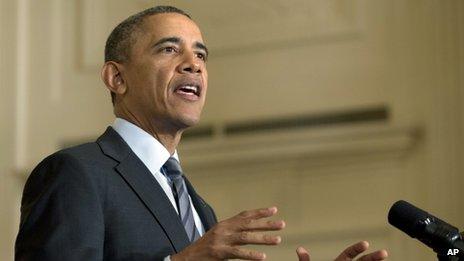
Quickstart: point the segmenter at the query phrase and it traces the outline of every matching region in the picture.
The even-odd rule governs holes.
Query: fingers
[[[281,238],[280,236],[276,236],[264,234],[260,234],[251,232],[241,232],[236,234],[232,235],[232,242],[230,242],[234,245],[244,245],[248,244],[265,245],[276,245],[280,243],[281,242]]]
[[[265,220],[265,218],[271,217],[277,213],[277,207],[272,207],[268,208],[264,208],[244,211],[233,217],[218,223],[202,237],[209,241],[205,243],[210,248],[216,249],[212,255],[232,259],[255,260],[263,260],[266,254],[259,252],[242,248],[238,246],[249,245],[276,245],[282,242],[281,236],[258,233],[256,231],[272,231],[279,230],[285,227],[285,221],[277,221]]]
[[[283,229],[286,225],[284,221],[282,220],[277,221],[271,220],[255,220],[251,219],[246,221],[242,223],[241,230],[244,231],[274,231]]]
[[[305,248],[301,247],[298,247],[296,250],[298,258],[299,261],[310,261],[310,257],[308,252]]]
[[[277,236],[257,233],[254,231],[270,231],[279,230],[285,227],[285,221],[280,221],[262,220],[265,218],[271,217],[277,213],[277,207],[269,207],[271,208],[266,208],[244,211],[225,222],[230,234],[228,242],[227,242],[230,247],[228,250],[229,254],[228,258],[235,258],[247,260],[260,260],[265,259],[265,254],[260,252],[237,247],[239,245],[246,245],[250,244],[257,245],[278,245],[281,241],[281,237]]]
[[[250,210],[244,211],[237,215],[238,217],[246,219],[259,219],[268,217],[272,216],[277,213],[277,208],[275,207],[271,207],[269,208],[265,208]]]
[[[274,231],[284,229],[286,224],[283,220],[276,221],[274,220],[267,220],[263,219],[273,216],[277,213],[277,207],[269,207],[271,208],[266,208],[250,210],[244,211],[228,220],[227,219],[227,223],[231,225],[231,229],[237,231]]]
[[[387,251],[385,250],[381,250],[365,255],[360,258],[359,257],[359,261],[379,261],[387,259],[388,255]]]
[[[364,241],[361,241],[349,247],[342,252],[334,261],[350,261],[358,255],[363,252],[367,250],[369,246],[368,242]],[[356,260],[361,261],[381,261],[387,259],[388,255],[387,250],[381,250],[368,254],[364,255]],[[298,247],[296,250],[299,261],[310,261],[310,257],[308,251],[302,247]]]
[[[206,233],[198,240],[179,253],[172,256],[177,260],[219,260],[230,259],[253,260],[262,260],[267,257],[264,253],[252,250],[241,248],[240,246],[251,244],[256,245],[278,245],[282,240],[280,236],[269,235],[256,232],[259,231],[268,231],[279,230],[285,227],[285,221],[277,221],[265,220],[265,218],[271,217],[277,213],[277,207],[266,208],[244,211],[233,217],[218,223]]]
[[[343,261],[350,260],[354,258],[360,254],[368,249],[369,245],[367,241],[362,241],[352,245],[343,251],[335,260],[336,261]]]
[[[342,252],[335,260],[336,261],[345,261],[354,259],[354,258],[368,249],[369,245],[370,244],[366,241],[361,241],[349,247]],[[361,261],[378,261],[385,260],[388,256],[388,254],[386,250],[378,250],[380,251],[375,251],[375,252],[364,255],[357,260]]]

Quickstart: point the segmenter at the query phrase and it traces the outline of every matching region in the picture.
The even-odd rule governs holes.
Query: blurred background
[[[322,0],[149,1],[143,0],[0,0],[0,260],[13,260],[14,241],[18,228],[21,193],[26,179],[33,167],[46,156],[62,148],[96,139],[113,120],[110,96],[100,79],[104,42],[112,28],[129,15],[154,5],[169,4],[186,10],[199,25],[211,52],[208,68],[210,77],[208,97],[201,124],[186,134],[179,150],[183,167],[201,195],[212,204],[221,220],[246,209],[275,205],[287,223],[281,246],[266,249],[270,260],[297,260],[293,250],[299,245],[307,247],[316,261],[332,260],[348,244],[364,239],[369,240],[373,248],[388,248],[392,260],[436,260],[431,250],[388,225],[386,218],[389,207],[398,199],[405,199],[464,230],[464,102],[464,0],[354,0],[350,1]]]

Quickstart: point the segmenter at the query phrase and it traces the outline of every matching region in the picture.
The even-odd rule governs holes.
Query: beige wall
[[[14,15],[15,9],[15,4],[5,1],[0,1],[0,102],[0,128],[1,132],[0,143],[0,203],[1,208],[0,215],[0,230],[3,234],[0,238],[0,258],[6,260],[12,260],[13,256],[12,241],[15,235],[17,228],[17,213],[18,208],[17,204],[20,183],[14,171],[15,151],[14,135],[15,117],[15,78],[14,76],[16,67],[15,60],[15,41],[16,33],[14,29],[16,24]]]
[[[291,260],[295,246],[302,243],[313,251],[315,260],[327,260],[346,244],[362,238],[370,239],[375,247],[388,247],[393,260],[435,260],[429,250],[386,224],[386,212],[395,199],[408,199],[457,226],[464,228],[463,186],[464,118],[464,4],[460,1],[410,1],[396,0],[374,1],[314,1],[293,0],[237,1],[204,1],[201,5],[187,1],[156,1],[174,4],[190,12],[202,28],[212,55],[208,66],[210,77],[208,100],[202,123],[214,125],[217,131],[213,138],[182,143],[181,155],[186,169],[201,193],[215,208],[220,218],[225,218],[245,208],[277,205],[288,224],[283,245],[269,252],[270,260]],[[1,201],[0,229],[7,232],[0,237],[0,260],[11,260],[14,236],[17,230],[20,192],[30,170],[45,156],[60,148],[63,144],[97,137],[112,120],[109,96],[99,80],[103,44],[106,36],[116,23],[135,11],[151,5],[153,1],[77,0],[68,1],[54,0],[0,0],[0,88],[1,92],[0,189]],[[391,112],[388,122],[324,127],[231,137],[224,136],[220,129],[229,122],[292,116],[369,107],[375,105],[387,105]]]

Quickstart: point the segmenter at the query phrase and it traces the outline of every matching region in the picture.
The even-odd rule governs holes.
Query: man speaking
[[[111,94],[116,121],[96,141],[57,152],[43,160],[33,171],[25,186],[22,200],[20,229],[16,240],[15,253],[16,260],[220,260],[230,259],[261,260],[266,259],[266,254],[242,247],[249,244],[278,245],[281,241],[280,236],[269,235],[266,231],[281,230],[286,226],[283,220],[267,220],[277,212],[277,207],[250,210],[218,223],[213,210],[197,193],[183,174],[176,148],[180,141],[183,131],[199,122],[207,91],[208,76],[206,66],[208,51],[198,27],[188,14],[174,7],[159,6],[145,10],[126,19],[115,28],[108,38],[105,48],[105,63],[100,74]],[[350,260],[368,248],[367,242],[361,242],[346,249],[336,260]],[[358,260],[384,260],[387,254],[382,250],[363,256]],[[299,261],[310,260],[307,251],[302,248],[297,249]]]

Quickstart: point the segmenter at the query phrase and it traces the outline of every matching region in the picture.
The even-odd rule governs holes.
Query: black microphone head
[[[393,204],[389,211],[388,216],[388,222],[392,225],[414,238],[416,238],[421,232],[424,225],[423,222],[429,215],[428,213],[420,209],[405,201],[401,200]]]
[[[464,242],[457,228],[434,216],[420,209],[405,201],[401,200],[394,203],[388,214],[388,222],[392,225],[409,235],[410,237],[415,238],[431,248],[440,256],[445,256],[449,253],[449,249],[457,249],[462,258],[464,255]]]

